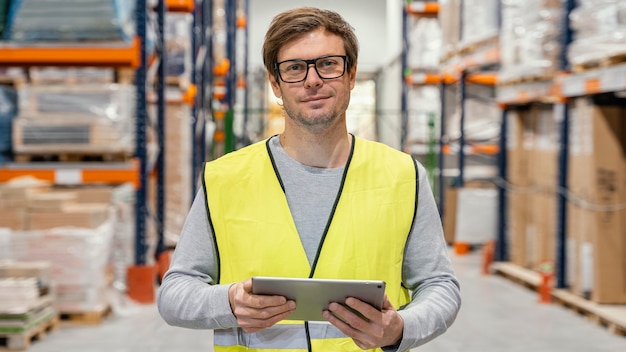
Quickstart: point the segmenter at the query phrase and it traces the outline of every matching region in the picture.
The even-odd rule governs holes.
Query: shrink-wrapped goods
[[[439,22],[436,18],[421,17],[416,20],[410,30],[409,39],[408,66],[414,69],[430,71],[437,71],[439,67],[439,61],[442,48],[442,40]]]
[[[483,44],[492,39],[496,39],[500,28],[498,17],[498,13],[499,9],[498,0],[464,0],[461,5],[462,9],[460,46],[463,50],[472,48]]]
[[[71,0],[18,0],[13,2],[10,10],[4,37],[13,42],[39,42],[128,41],[134,36],[135,26],[133,16],[135,0],[83,0],[79,1]]]
[[[78,84],[76,85],[26,85],[19,90],[19,113],[17,118],[13,120],[13,148],[16,153],[57,153],[120,154],[131,155],[135,148],[134,89],[131,85],[119,84],[100,85],[96,84]]]
[[[571,65],[602,65],[606,63],[610,64],[611,60],[623,62],[626,55],[626,2],[613,0],[584,0],[570,13],[570,25],[573,31],[573,41],[568,47],[567,57]]]
[[[502,27],[500,35],[500,45],[501,67],[498,80],[502,83],[527,79],[539,79],[551,77],[560,69],[561,63],[560,55],[562,50],[563,32],[563,23],[565,14],[563,0],[503,0],[502,5]]]

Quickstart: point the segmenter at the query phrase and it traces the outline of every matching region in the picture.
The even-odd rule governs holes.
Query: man
[[[350,25],[337,13],[313,8],[299,8],[276,15],[267,33],[263,49],[264,61],[274,95],[282,100],[285,117],[285,132],[205,164],[203,192],[199,192],[191,208],[169,270],[164,277],[158,296],[158,306],[161,316],[171,325],[200,329],[215,329],[215,351],[355,351],[366,350],[405,351],[427,342],[444,332],[453,322],[460,307],[459,286],[450,263],[436,206],[423,167],[410,156],[378,143],[356,138],[346,131],[346,112],[356,77],[358,42]],[[250,277],[265,276],[385,280],[387,287],[382,312],[355,298],[331,304],[323,316],[328,322],[305,322],[288,320],[297,303],[283,297],[252,294]],[[362,315],[356,314],[339,303],[344,303]]]

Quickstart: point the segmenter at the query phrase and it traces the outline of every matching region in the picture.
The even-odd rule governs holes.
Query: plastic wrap
[[[484,244],[491,240],[495,240],[497,231],[497,223],[498,193],[496,189],[468,188],[461,188],[458,190],[457,207],[456,212],[457,216],[456,221],[456,226],[455,241],[460,243],[477,244]]]
[[[436,18],[429,18],[423,17],[416,20],[409,34],[409,41],[408,64],[410,68],[432,71],[437,71],[439,68],[439,63],[442,47],[442,38],[439,23]]]
[[[560,69],[560,56],[562,45],[562,22],[564,18],[563,0],[503,0],[502,5],[502,26],[500,38],[501,68],[499,74],[499,82],[505,82],[514,81],[530,77],[535,78],[550,77]]]
[[[409,109],[408,114],[407,139],[407,144],[425,144],[429,142],[431,138],[431,130],[429,125],[432,116],[440,117],[440,92],[438,87],[434,86],[413,87],[409,92]],[[435,139],[439,138],[439,132],[437,131]]]
[[[11,241],[10,246],[13,259],[21,261],[46,261],[52,264],[51,280],[55,296],[55,307],[60,311],[93,311],[107,304],[106,299],[106,291],[110,281],[110,274],[108,266],[111,250],[111,244],[113,236],[113,223],[109,221],[95,229],[91,229],[72,227],[58,227],[47,230],[31,231],[17,231],[11,232]]]
[[[110,68],[84,67],[73,67],[69,68],[53,67],[33,67],[29,69],[29,74],[30,82],[37,85],[68,84],[112,84],[115,80],[115,73],[114,69]]]
[[[449,58],[457,52],[460,36],[460,25],[461,21],[460,12],[460,0],[440,0],[439,3],[440,9],[438,13],[438,18],[440,26],[442,41],[441,60],[444,61]]]
[[[480,43],[493,38],[497,38],[498,33],[500,29],[498,21],[499,13],[499,0],[464,0],[462,3],[462,26],[461,30],[460,47],[465,48]]]
[[[626,2],[614,0],[599,0],[595,1],[581,1],[580,5],[571,11],[570,22],[574,39],[568,48],[568,59],[571,64],[580,65],[618,56],[626,56]]]
[[[109,41],[130,40],[134,35],[134,21],[133,17],[135,0],[48,0],[44,1],[36,0],[18,0],[13,2],[9,13],[7,29],[5,33],[5,39],[17,42],[51,42]]]
[[[134,150],[135,131],[134,107],[135,101],[134,86],[121,84],[99,85],[86,85],[45,86],[25,85],[19,92],[19,115],[13,122],[13,145],[15,152],[28,153],[112,153],[131,154]]]

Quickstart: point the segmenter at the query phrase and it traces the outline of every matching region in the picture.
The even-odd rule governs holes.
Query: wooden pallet
[[[626,336],[626,305],[613,305],[599,304],[585,299],[566,290],[554,290],[552,294],[553,301],[577,313],[586,317],[589,321],[607,328],[611,332],[622,336]]]
[[[571,310],[576,313],[584,316],[590,321],[601,326],[605,327],[611,332],[622,336],[626,336],[626,305],[615,305],[599,304],[586,299],[575,294],[567,290],[559,289],[554,289],[551,293],[551,298],[553,302]],[[539,273],[533,270],[527,269],[511,263],[503,262],[497,262],[492,264],[492,271],[496,274],[500,275],[523,286],[536,291],[541,283],[541,277]]]
[[[59,317],[55,315],[48,320],[43,322],[34,328],[22,333],[18,333],[0,334],[0,350],[12,351],[19,350],[27,350],[32,342],[32,341],[44,339],[47,333],[57,330],[59,327]]]
[[[466,44],[460,47],[458,51],[460,55],[467,55],[475,52],[483,48],[494,46],[499,44],[499,36],[494,36],[492,37],[486,38],[478,41]]]
[[[507,262],[494,262],[491,266],[491,268],[494,273],[504,277],[520,285],[532,290],[536,290],[541,283],[541,279],[540,274],[532,270],[524,268],[515,264]]]
[[[72,325],[97,325],[101,324],[104,318],[109,315],[112,311],[111,306],[106,306],[100,307],[91,311],[75,312],[61,312],[59,316],[63,324]]]
[[[527,76],[516,77],[512,79],[504,81],[499,81],[497,85],[506,86],[514,86],[527,83],[545,82],[550,81],[554,78],[554,74],[543,74],[539,75]]]
[[[133,157],[132,152],[92,152],[86,151],[84,152],[51,152],[47,153],[41,152],[17,153],[13,156],[15,162],[52,162],[125,162],[130,161]]]
[[[579,73],[595,69],[608,67],[618,65],[626,62],[626,53],[620,53],[601,58],[589,60],[588,61],[572,65],[572,71],[575,73]]]

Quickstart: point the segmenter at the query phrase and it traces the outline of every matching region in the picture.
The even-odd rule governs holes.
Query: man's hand
[[[233,313],[237,319],[238,324],[246,333],[253,333],[272,326],[278,322],[284,319],[295,310],[296,306],[295,301],[288,301],[285,297],[281,296],[256,295],[252,293],[252,283],[251,278],[247,280],[231,285],[228,293],[230,306]]]
[[[355,298],[348,298],[345,303],[350,308],[360,313],[364,317],[361,317],[338,303],[331,303],[328,310],[323,313],[324,318],[353,340],[358,347],[364,350],[380,347],[395,345],[401,340],[403,332],[403,320],[385,295],[382,311],[380,311],[368,304]]]

